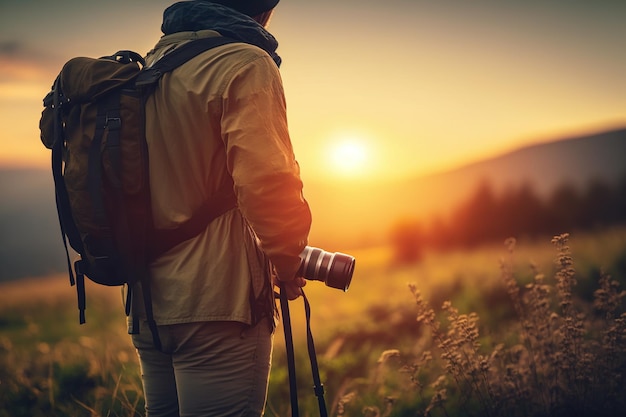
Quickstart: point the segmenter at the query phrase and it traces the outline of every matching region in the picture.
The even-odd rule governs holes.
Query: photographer
[[[146,133],[150,158],[150,179],[155,226],[162,229],[174,228],[188,218],[204,202],[232,193],[237,206],[214,220],[200,235],[171,249],[152,264],[152,304],[163,349],[157,350],[147,327],[141,301],[135,300],[133,306],[141,324],[139,333],[132,336],[140,360],[148,417],[167,416],[258,416],[263,414],[266,399],[276,314],[273,286],[273,270],[291,300],[298,296],[306,280],[296,275],[300,262],[299,255],[306,245],[311,219],[309,207],[302,195],[302,186],[287,127],[285,98],[278,68],[281,59],[276,55],[277,42],[265,29],[278,0],[195,0],[176,3],[165,9],[162,26],[163,36],[146,58],[148,66],[184,42],[204,37],[226,36],[240,42],[220,46],[202,53],[165,76],[146,104]]]

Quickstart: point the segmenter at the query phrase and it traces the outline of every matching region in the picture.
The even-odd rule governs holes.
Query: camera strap
[[[292,417],[298,417],[299,413],[296,378],[295,361],[294,349],[291,325],[288,301],[286,293],[281,286],[280,299],[281,311],[283,322],[287,357]],[[311,310],[309,300],[301,289],[304,302],[307,330],[307,345],[314,385],[313,388],[318,401],[321,417],[328,417],[324,396],[324,388],[320,378],[318,365],[310,323]]]

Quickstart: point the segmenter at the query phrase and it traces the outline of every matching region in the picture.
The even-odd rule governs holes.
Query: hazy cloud
[[[38,52],[25,42],[11,39],[0,39],[0,82],[1,88],[0,95],[0,99],[32,95],[32,90],[36,91],[42,81],[47,83],[49,79],[53,78],[55,72],[51,69],[58,66],[49,54]]]
[[[19,42],[15,40],[0,40],[0,55],[3,56],[13,57],[19,55],[20,51],[23,50],[23,46]]]

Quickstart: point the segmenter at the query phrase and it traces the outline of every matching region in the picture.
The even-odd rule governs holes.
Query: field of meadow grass
[[[626,228],[615,228],[591,234],[575,234],[537,241],[511,240],[501,244],[448,253],[426,253],[419,264],[396,266],[388,247],[351,252],[357,259],[353,281],[347,294],[312,281],[304,288],[312,308],[311,322],[329,413],[334,416],[529,416],[626,415],[626,319],[622,289],[626,287]],[[87,285],[87,324],[79,326],[75,292],[64,275],[6,283],[0,286],[0,417],[41,416],[143,416],[143,401],[137,360],[126,331],[119,289]],[[304,308],[301,299],[290,303],[295,345],[301,416],[319,415],[306,348]],[[278,326],[266,416],[289,416],[289,390],[283,334]]]

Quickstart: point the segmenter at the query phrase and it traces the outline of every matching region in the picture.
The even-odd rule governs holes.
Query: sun
[[[353,134],[342,134],[332,138],[329,148],[329,161],[333,172],[345,177],[356,177],[366,175],[371,158],[370,147],[365,137]]]

